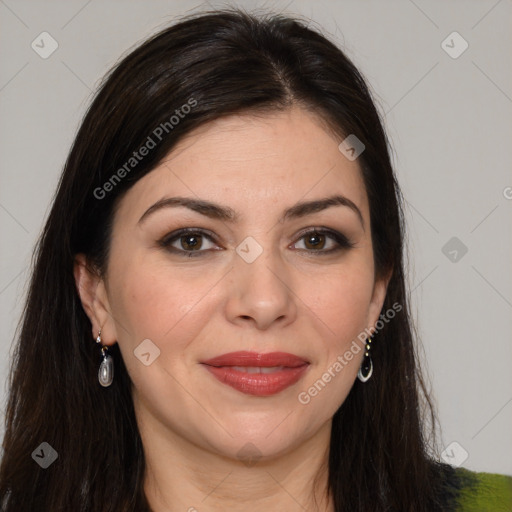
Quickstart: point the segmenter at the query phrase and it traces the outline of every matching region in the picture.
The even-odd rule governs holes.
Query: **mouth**
[[[288,368],[283,366],[273,367],[256,367],[234,366],[230,366],[231,370],[247,373],[255,374],[260,373],[269,374],[274,373],[278,371]]]
[[[258,396],[268,396],[276,394],[294,384],[303,377],[310,364],[308,360],[293,354],[278,352],[263,354],[252,352],[233,352],[200,362],[218,381],[243,393]]]

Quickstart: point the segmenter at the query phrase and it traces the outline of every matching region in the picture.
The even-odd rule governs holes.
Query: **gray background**
[[[63,164],[79,122],[100,78],[131,46],[189,11],[226,5],[265,7],[306,17],[341,45],[368,79],[383,114],[392,145],[394,162],[406,199],[410,257],[410,284],[412,304],[442,427],[442,447],[447,447],[446,461],[478,470],[512,474],[512,347],[511,343],[512,321],[512,186],[510,145],[512,141],[511,1],[330,1],[198,3],[190,1],[58,1],[48,2],[0,0],[0,141],[0,219],[1,241],[0,270],[1,335],[0,394],[4,411],[9,356],[26,289],[31,252],[47,212]],[[44,60],[30,46],[46,30],[58,43],[58,50]],[[457,58],[452,58],[444,49],[461,50],[461,39],[446,38],[456,30],[470,46]],[[443,250],[452,236],[459,239]],[[469,250],[463,256],[461,243]]]

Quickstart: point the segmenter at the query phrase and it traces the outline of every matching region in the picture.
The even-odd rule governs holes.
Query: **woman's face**
[[[338,148],[340,141],[326,131],[314,115],[296,108],[268,116],[231,116],[203,126],[181,141],[162,164],[137,182],[122,199],[115,214],[106,281],[99,284],[94,317],[101,326],[104,344],[117,341],[133,384],[133,394],[138,423],[212,452],[238,458],[247,443],[266,458],[287,452],[325,428],[351,389],[364,354],[358,336],[377,321],[388,283],[375,280],[368,201],[357,160],[350,162]],[[219,356],[239,351],[256,353],[255,360],[228,358],[215,370],[203,362]],[[268,359],[265,365],[275,367],[259,372],[257,355],[277,352],[291,354],[297,357]],[[184,228],[192,231],[185,235],[177,233]]]

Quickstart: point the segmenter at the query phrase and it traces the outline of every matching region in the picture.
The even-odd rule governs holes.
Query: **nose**
[[[230,283],[225,311],[230,322],[241,325],[252,324],[258,329],[263,330],[268,329],[274,324],[279,324],[281,328],[294,321],[297,314],[297,298],[293,291],[293,287],[291,274],[280,257],[268,250],[264,250],[262,254],[252,263],[248,263],[238,256],[235,257],[234,267],[229,274]]]

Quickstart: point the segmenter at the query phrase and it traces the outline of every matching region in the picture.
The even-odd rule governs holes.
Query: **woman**
[[[39,244],[12,371],[0,481],[2,511],[200,511],[213,510],[404,511],[471,510],[482,498],[494,512],[505,501],[510,479],[491,474],[491,495],[482,495],[483,476],[436,462],[423,422],[435,426],[433,410],[418,368],[404,282],[402,213],[399,188],[390,163],[385,134],[363,77],[337,47],[301,22],[280,16],[257,17],[234,10],[194,15],[157,34],[122,60],[105,80],[84,119],[67,160],[55,200]]]

